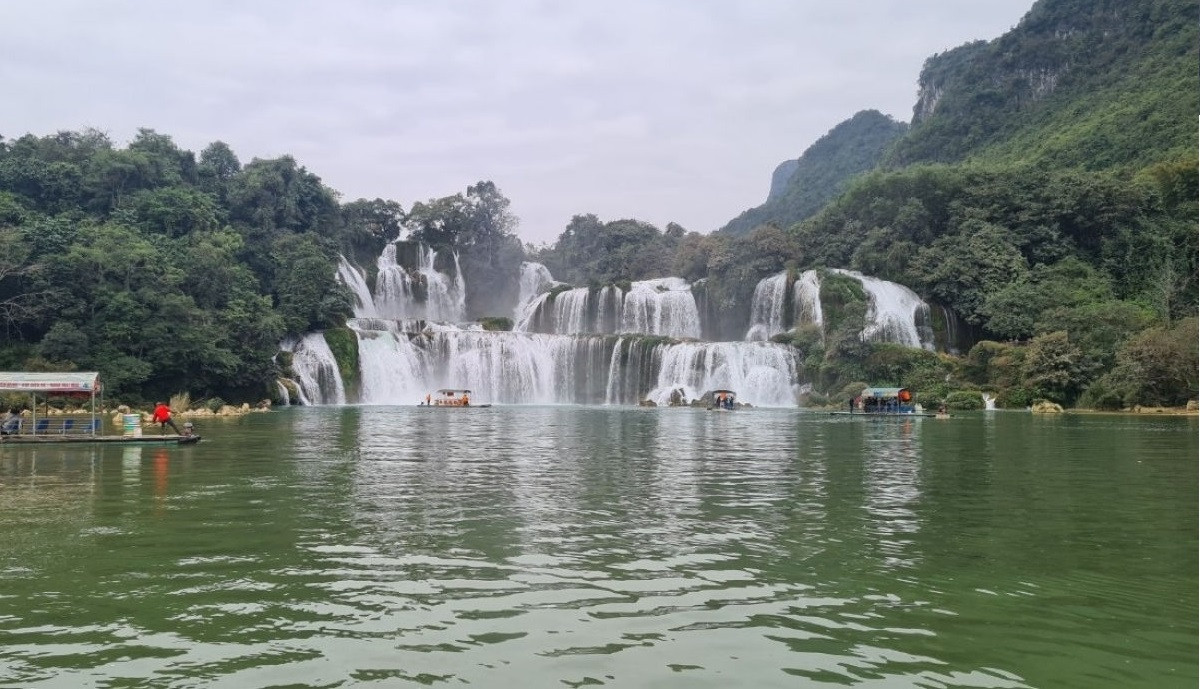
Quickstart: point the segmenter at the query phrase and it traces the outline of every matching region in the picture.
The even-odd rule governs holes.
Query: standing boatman
[[[152,422],[160,423],[160,434],[165,433],[165,426],[169,424],[177,435],[182,435],[179,429],[171,418],[171,411],[165,403],[161,401],[157,403],[152,415]]]

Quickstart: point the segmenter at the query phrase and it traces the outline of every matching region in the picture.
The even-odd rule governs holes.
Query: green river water
[[[205,440],[196,446],[8,446],[0,449],[0,687],[322,687],[395,686],[570,687],[1195,687],[1197,683],[1197,419],[979,413],[945,420],[853,418],[795,411],[540,407],[469,409],[348,407],[296,409],[196,423]]]

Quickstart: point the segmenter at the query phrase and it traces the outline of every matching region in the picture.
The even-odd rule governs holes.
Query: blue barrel
[[[140,414],[122,414],[124,436],[141,436],[141,425],[140,427],[141,418]]]

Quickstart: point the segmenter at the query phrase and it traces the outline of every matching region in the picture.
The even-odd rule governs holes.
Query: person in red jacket
[[[165,432],[165,426],[169,424],[175,432],[176,435],[181,435],[180,431],[171,418],[171,411],[165,402],[158,402],[153,412],[152,418],[152,422],[159,423],[161,432]]]

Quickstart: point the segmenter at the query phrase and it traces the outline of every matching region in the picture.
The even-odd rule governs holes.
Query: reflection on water
[[[205,442],[192,447],[19,447],[0,449],[0,499],[8,524],[0,539],[0,686],[105,686],[140,677],[153,686],[337,686],[466,683],[483,686],[803,686],[806,682],[898,686],[1194,686],[1196,629],[1196,429],[1194,420],[1050,420],[1006,413],[942,420],[848,418],[775,410],[723,413],[698,410],[549,407],[465,409],[367,407],[288,410],[204,430]]]

